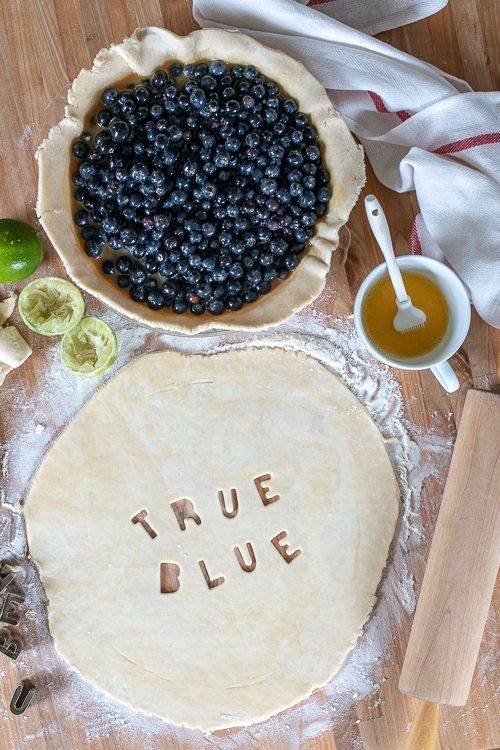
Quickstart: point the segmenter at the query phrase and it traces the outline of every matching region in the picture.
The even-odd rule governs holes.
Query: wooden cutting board
[[[124,734],[111,708],[97,704],[93,690],[75,689],[75,678],[60,661],[49,674],[47,667],[52,649],[42,618],[33,628],[24,666],[0,659],[0,747],[4,750],[168,750],[228,750],[335,750],[400,750],[416,703],[398,692],[398,680],[411,622],[403,606],[397,616],[379,607],[379,625],[388,648],[374,675],[381,688],[361,702],[355,694],[342,714],[332,706],[320,727],[309,724],[307,708],[290,718],[272,720],[272,731],[265,727],[226,732],[206,740],[201,734],[178,730],[153,719],[145,719]],[[37,172],[33,155],[42,133],[61,116],[64,90],[82,67],[88,67],[99,48],[120,41],[139,25],[164,25],[181,35],[195,28],[188,0],[0,0],[0,59],[3,83],[0,127],[0,214],[33,222]],[[475,89],[499,89],[498,9],[496,0],[451,0],[449,7],[433,17],[379,36],[384,40],[469,81]],[[493,388],[498,379],[499,334],[475,318],[465,345],[454,360],[464,387],[450,399],[428,373],[400,373],[408,418],[422,430],[439,435],[443,442],[454,439],[456,414],[460,411],[466,387]],[[500,725],[493,699],[499,680],[495,673],[492,637],[485,635],[468,705],[464,709],[442,708],[438,750],[481,750],[500,747]],[[315,308],[335,316],[351,313],[353,295],[367,272],[381,260],[373,242],[360,201],[350,220],[352,239],[346,268],[337,268]],[[0,390],[0,438],[9,442],[15,420],[21,409],[27,436],[38,422],[38,405],[29,399],[48,365],[50,356],[35,335],[26,335],[36,350],[27,363],[9,378],[20,387],[16,403],[3,402]],[[396,195],[379,184],[369,169],[366,191],[376,193],[385,207],[399,254],[410,252],[411,227],[417,208],[413,195]],[[420,503],[424,535],[408,552],[408,563],[419,589],[442,488],[432,476],[424,487]],[[28,675],[41,685],[36,703],[21,717],[10,716],[7,707],[19,678]],[[46,239],[44,273],[62,274],[62,267]],[[8,500],[22,490],[22,478],[10,477]],[[146,336],[142,348],[159,348],[159,339],[152,334]],[[0,504],[0,530],[10,517],[9,507]],[[321,692],[311,699],[321,704]],[[489,616],[493,620],[497,610],[493,607]],[[26,475],[35,469],[27,466]]]

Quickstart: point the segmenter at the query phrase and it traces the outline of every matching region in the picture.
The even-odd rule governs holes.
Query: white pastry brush
[[[426,313],[414,306],[406,290],[399,266],[396,261],[389,228],[384,212],[377,198],[373,195],[367,195],[365,199],[365,208],[370,226],[386,261],[387,269],[395,292],[398,311],[394,319],[393,324],[396,331],[403,333],[422,327],[426,321]]]

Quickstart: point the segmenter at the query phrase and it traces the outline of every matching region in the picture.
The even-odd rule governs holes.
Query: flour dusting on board
[[[74,722],[85,729],[88,748],[111,735],[117,748],[153,750],[170,745],[188,750],[265,749],[273,739],[289,750],[300,750],[307,741],[334,728],[337,741],[341,737],[346,748],[363,748],[357,725],[383,709],[383,685],[396,663],[394,637],[389,628],[389,613],[393,624],[403,621],[414,610],[416,597],[411,569],[419,556],[423,532],[420,514],[420,489],[429,476],[442,485],[452,446],[453,435],[426,434],[406,421],[399,387],[390,369],[375,362],[359,344],[350,321],[328,318],[310,310],[269,333],[255,335],[237,334],[191,339],[158,334],[139,327],[108,311],[104,316],[117,332],[120,348],[118,366],[131,362],[141,350],[176,349],[185,353],[209,354],[239,346],[274,346],[296,348],[321,361],[348,386],[369,411],[381,431],[401,487],[402,514],[391,552],[389,565],[378,592],[379,601],[358,642],[335,677],[303,703],[286,710],[262,724],[210,734],[179,728],[132,710],[98,692],[60,659],[48,634],[45,596],[33,564],[26,562],[24,526],[18,504],[23,501],[34,472],[54,438],[88,400],[97,386],[101,386],[116,373],[115,369],[96,382],[78,379],[61,369],[56,343],[36,341],[44,350],[33,354],[43,357],[43,376],[32,390],[10,387],[8,378],[2,390],[2,399],[14,404],[12,421],[0,453],[1,468],[0,543],[4,560],[21,567],[18,584],[27,597],[22,613],[21,631],[27,647],[16,663],[23,676],[36,675],[40,707],[50,693],[61,727]],[[32,743],[50,731],[30,723],[30,708],[23,717],[26,721],[24,744],[11,750],[39,747]],[[356,704],[370,695],[365,714],[358,718]],[[0,707],[0,721],[17,721],[5,707]],[[51,740],[57,745],[59,725],[50,726]]]

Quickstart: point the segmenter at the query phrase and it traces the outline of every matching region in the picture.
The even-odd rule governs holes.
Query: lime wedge
[[[0,219],[0,283],[11,283],[22,279],[33,274],[40,264],[43,256],[42,245],[39,237],[32,227],[21,221],[10,219]]]
[[[61,343],[60,354],[63,365],[71,372],[83,377],[91,377],[101,374],[111,366],[117,359],[118,346],[116,335],[110,326],[102,320],[94,317],[85,317],[78,324],[64,335]]]
[[[40,277],[24,287],[19,296],[18,306],[21,317],[25,324],[32,330],[42,335],[49,336],[62,335],[75,326],[82,319],[84,312],[84,301],[78,288],[70,282],[56,277]]]

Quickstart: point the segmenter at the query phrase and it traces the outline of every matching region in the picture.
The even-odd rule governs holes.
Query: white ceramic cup
[[[448,326],[444,336],[437,346],[425,354],[416,357],[399,359],[388,356],[376,347],[366,333],[361,315],[364,300],[371,287],[383,276],[387,274],[386,264],[382,263],[370,272],[362,284],[356,296],[354,307],[354,320],[358,334],[372,354],[381,361],[391,366],[407,370],[421,370],[429,368],[446,391],[450,393],[459,389],[459,381],[448,360],[461,346],[468,332],[471,317],[470,302],[466,289],[455,273],[447,266],[433,259],[422,256],[407,255],[396,257],[397,262],[402,272],[415,272],[428,278],[438,286],[447,301],[449,314]],[[411,332],[404,334],[410,336]]]

